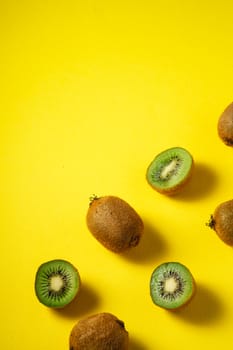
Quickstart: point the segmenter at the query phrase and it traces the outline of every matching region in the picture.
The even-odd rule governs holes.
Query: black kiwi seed
[[[215,209],[213,214],[212,214],[208,223],[207,224],[210,228],[214,229],[220,239],[227,244],[231,246],[233,245],[233,200],[229,200],[219,204]]]
[[[177,309],[183,306],[189,302],[193,296],[195,291],[195,282],[193,277],[191,273],[187,267],[180,263],[176,262],[167,262],[158,266],[153,272],[151,276],[150,285],[150,293],[153,303],[163,308],[168,309]]]
[[[121,253],[129,249],[138,245],[142,235],[144,227],[142,220],[135,210],[126,202],[118,197],[114,196],[105,196],[101,197],[93,196],[88,209],[86,218],[87,226],[92,234],[103,246],[112,251],[117,253]]]
[[[109,313],[104,312],[93,315],[87,317],[82,319],[74,325],[71,331],[69,341],[69,349],[72,350],[127,350],[129,347],[129,338],[127,330],[125,329],[124,322],[120,320],[114,315]]]
[[[151,187],[162,194],[171,195],[179,193],[186,184],[191,177],[194,163],[193,158],[189,152],[185,149],[180,147],[173,147],[162,152],[158,154],[150,164],[147,169],[146,178]]]
[[[49,307],[56,308],[61,308],[67,305],[74,299],[78,292],[80,287],[81,282],[80,277],[78,271],[72,264],[67,261],[59,259],[55,259],[41,264],[37,271],[35,281],[35,292],[38,299],[41,303]]]
[[[218,132],[218,134],[221,139],[225,144],[225,145],[233,147],[233,101],[232,103],[227,106],[227,107],[220,116],[218,122],[217,128]]]

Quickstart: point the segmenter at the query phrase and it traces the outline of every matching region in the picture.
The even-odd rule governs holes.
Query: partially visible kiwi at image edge
[[[191,178],[193,172],[194,164],[193,158],[189,151],[181,147],[172,147],[158,154],[153,160],[148,167],[146,173],[146,177],[147,181],[152,188],[158,192],[162,194],[169,195],[174,195],[180,193],[189,181]]]
[[[70,334],[69,341],[69,350],[128,350],[129,346],[129,336],[128,332],[125,328],[124,322],[111,313],[103,312],[99,313],[85,317],[78,321],[73,327]]]
[[[231,246],[233,246],[233,199],[226,201],[219,204],[215,209],[213,213],[210,217],[210,219],[208,223],[207,221],[207,226],[208,226],[215,231],[218,236],[222,241]]]
[[[162,308],[169,310],[176,310],[181,308],[188,304],[192,299],[195,294],[196,290],[196,284],[194,279],[189,269],[184,265],[178,262],[165,262],[156,267],[153,272],[151,276],[150,283],[150,292],[151,298],[154,304]]]
[[[233,102],[229,104],[220,116],[218,121],[217,128],[218,134],[220,138],[224,143],[224,144],[228,146],[233,147]]]
[[[39,267],[36,273],[35,282],[35,292],[39,302],[48,307],[55,308],[62,308],[69,304],[77,295],[80,289],[81,281],[79,273],[76,267],[68,261],[60,259],[55,259],[42,263]]]
[[[144,224],[141,218],[131,205],[130,205],[124,200],[116,196],[109,195],[100,197],[93,195],[90,199],[89,207],[87,211],[86,220],[87,227],[91,233],[104,247],[116,253],[122,253],[132,248],[136,247],[139,243],[144,230]]]

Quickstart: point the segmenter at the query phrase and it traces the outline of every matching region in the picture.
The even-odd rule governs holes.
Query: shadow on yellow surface
[[[133,262],[140,263],[149,263],[153,262],[158,259],[162,256],[164,256],[168,248],[166,242],[162,236],[155,229],[150,222],[144,220],[144,233],[138,246],[132,249],[123,255],[125,258]]]
[[[149,350],[149,348],[141,343],[139,340],[133,337],[128,338],[130,339],[129,344],[129,350]]]
[[[175,198],[177,198],[185,200],[197,200],[204,197],[208,196],[215,188],[218,182],[217,173],[212,169],[205,164],[200,163],[196,163],[194,167],[192,178],[191,177],[190,181],[182,191],[181,193],[175,196]]]
[[[84,315],[96,308],[99,304],[100,300],[98,296],[94,290],[89,286],[83,283],[78,294],[72,302],[64,308],[62,309],[55,309],[51,310],[53,311],[58,315],[72,319],[75,319]]]
[[[182,318],[184,321],[199,325],[204,324],[211,324],[219,321],[223,316],[224,312],[224,308],[217,294],[205,287],[204,285],[198,285],[196,293],[190,303],[182,309],[175,311],[172,315]]]

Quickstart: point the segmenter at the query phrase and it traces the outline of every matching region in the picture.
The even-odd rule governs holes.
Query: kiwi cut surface
[[[219,118],[217,128],[219,137],[225,144],[225,145],[233,147],[233,101],[232,103],[228,105]]]
[[[213,214],[210,219],[207,225],[215,231],[220,239],[227,244],[231,246],[233,246],[233,200],[229,200],[219,204],[215,209]]]
[[[105,196],[101,197],[93,196],[88,209],[86,219],[88,229],[99,242],[108,249],[116,253],[121,253],[129,249],[138,245],[142,235],[144,227],[143,221],[136,211],[124,200],[115,196]]]
[[[77,294],[79,290],[80,286],[80,277],[78,271],[72,264],[67,261],[60,259],[55,259],[41,264],[37,271],[35,281],[35,292],[38,299],[41,303],[49,307],[56,308],[61,308],[65,306],[71,302]]]
[[[181,147],[173,147],[162,152],[157,155],[151,163],[147,169],[146,177],[148,182],[154,189],[163,194],[172,195],[178,193],[188,181],[192,175],[193,165],[193,158],[191,154],[185,149]]]
[[[95,314],[82,319],[75,324],[71,331],[69,341],[69,349],[72,350],[127,350],[129,346],[129,336],[123,321],[119,320],[116,316],[110,313],[103,312],[101,313]]]
[[[153,272],[151,276],[150,285],[150,293],[153,303],[160,307],[167,309],[176,309],[181,307],[185,305],[191,299],[194,294],[195,288],[195,284],[194,279],[191,273],[187,267],[182,264],[178,262],[167,262],[158,266]]]

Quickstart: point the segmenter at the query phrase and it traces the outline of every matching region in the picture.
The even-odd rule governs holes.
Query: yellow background
[[[233,258],[232,249],[220,241],[216,234],[205,225],[217,204],[232,198],[233,158],[232,149],[223,144],[217,134],[217,119],[232,99],[233,65],[233,1],[148,1],[107,1],[103,0],[63,1],[9,1],[1,3],[0,23],[1,51],[1,89],[0,93],[1,119],[0,139],[1,165],[1,216],[0,220],[1,244],[1,326],[0,349],[67,350],[70,330],[79,319],[93,313],[105,311],[113,313],[124,321],[130,336],[130,350],[208,349],[231,348],[233,344],[233,291],[232,274]],[[120,256],[109,252],[96,241],[87,230],[85,219],[90,197],[93,193],[100,195],[117,195],[132,205],[142,217],[145,224],[145,232],[140,244],[136,249]],[[82,289],[78,300],[63,310],[51,310],[39,303],[34,294],[35,272],[41,263],[56,258],[67,259],[79,269],[82,281]],[[176,313],[163,310],[153,305],[149,293],[149,279],[156,265],[166,261],[178,261],[185,264],[193,273],[198,287],[196,296],[187,308]],[[157,153],[172,146],[183,146],[192,153],[196,165],[192,180],[181,195],[170,198],[157,194],[145,181],[146,168]]]

